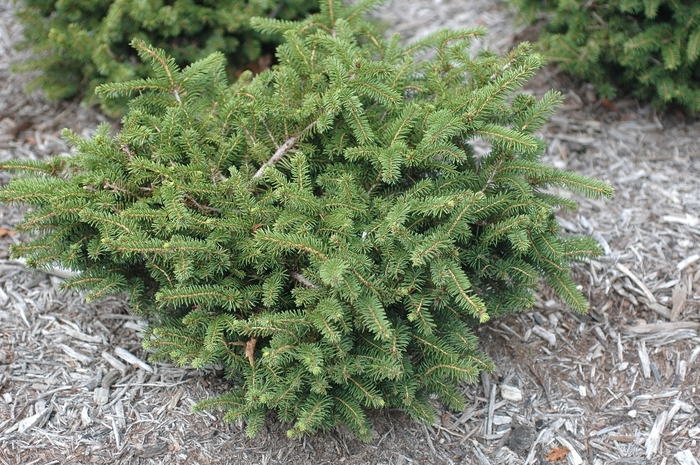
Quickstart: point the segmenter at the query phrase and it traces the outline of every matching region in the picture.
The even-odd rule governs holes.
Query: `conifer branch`
[[[287,139],[283,145],[279,147],[269,160],[264,163],[254,175],[253,178],[259,178],[263,175],[265,167],[276,163],[287,154],[290,149],[293,148],[299,138],[305,133],[311,129],[316,125],[318,121],[316,119],[300,132],[297,136],[293,136]]]
[[[263,124],[270,138],[270,139],[277,149],[279,150],[280,147],[271,131],[268,126],[265,120],[263,120]]]
[[[184,198],[195,205],[199,210],[204,211],[208,211],[216,213],[222,212],[220,208],[212,207],[205,205],[203,205],[198,202],[189,194],[184,194]]]

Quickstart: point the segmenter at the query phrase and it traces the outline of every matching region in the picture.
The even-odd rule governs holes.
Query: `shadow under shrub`
[[[127,290],[133,311],[147,317],[151,325],[143,343],[156,357],[198,367],[222,362],[233,387],[229,393],[200,403],[198,408],[222,407],[228,420],[244,417],[250,435],[259,430],[268,410],[275,410],[282,421],[291,423],[290,436],[311,433],[344,423],[363,439],[371,436],[364,408],[396,407],[423,421],[433,421],[432,393],[454,410],[465,406],[457,385],[493,365],[477,348],[471,326],[531,306],[541,277],[575,310],[584,311],[588,305],[570,277],[570,263],[600,253],[593,239],[561,236],[553,213],[556,208],[575,208],[574,201],[546,192],[551,187],[563,187],[588,196],[612,194],[604,183],[541,164],[545,143],[532,135],[548,118],[560,96],[552,91],[540,100],[516,92],[542,64],[525,43],[502,58],[486,53],[474,58],[468,54],[468,41],[483,34],[481,29],[442,31],[403,47],[398,36],[385,40],[374,34],[362,18],[369,1],[355,7],[327,0],[318,14],[301,23],[256,18],[255,29],[285,37],[276,54],[280,65],[253,78],[246,74],[231,87],[227,82],[222,54],[214,54],[182,70],[163,52],[137,40],[134,45],[154,69],[154,78],[100,86],[103,97],[134,95],[120,133],[113,137],[105,125],[90,140],[65,132],[77,153],[43,162],[15,161],[0,168],[23,171],[1,193],[2,200],[28,203],[34,207],[19,227],[34,234],[32,241],[12,248],[33,267],[59,264],[82,273],[65,286],[89,290],[89,299]],[[469,143],[477,138],[491,142],[491,151],[479,157]],[[433,51],[431,60],[417,61],[415,55]]]
[[[672,103],[679,105],[691,114],[697,114],[700,109],[700,18],[700,3],[694,0],[513,0],[529,22],[536,17],[544,19],[543,29],[536,46],[548,60],[557,64],[562,70],[590,81],[603,98],[614,98],[619,91],[632,93],[641,100],[650,101],[658,108],[663,108]]]
[[[18,16],[24,27],[25,40],[19,47],[32,49],[37,56],[15,68],[19,71],[42,71],[29,88],[42,88],[50,99],[61,99],[81,95],[91,104],[95,99],[94,90],[100,84],[147,77],[152,69],[147,64],[142,63],[129,43],[136,38],[163,49],[181,66],[186,66],[217,51],[224,53],[227,59],[229,75],[232,76],[246,66],[259,60],[265,50],[271,53],[278,42],[253,31],[249,24],[252,17],[269,16],[285,20],[302,19],[310,12],[318,10],[318,0],[170,0],[22,0]],[[105,111],[117,114],[123,110],[126,98],[102,102]]]

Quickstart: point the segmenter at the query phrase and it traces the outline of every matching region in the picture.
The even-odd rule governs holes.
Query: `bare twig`
[[[291,271],[290,276],[297,281],[307,287],[313,289],[317,288],[317,287],[314,283],[304,276],[297,272],[292,272]]]
[[[296,136],[293,136],[286,140],[284,144],[278,148],[271,158],[264,163],[254,175],[253,178],[259,178],[263,175],[265,167],[269,165],[277,163],[281,158],[285,156],[288,151],[294,146],[299,138],[305,133],[314,127],[317,123],[317,121],[313,121]]]

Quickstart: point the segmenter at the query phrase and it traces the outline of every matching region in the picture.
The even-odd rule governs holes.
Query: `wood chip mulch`
[[[567,233],[593,235],[606,255],[576,268],[575,276],[592,304],[586,315],[572,314],[544,288],[534,309],[477,328],[482,348],[498,364],[496,373],[482,375],[478,384],[462,386],[469,403],[464,412],[441,411],[439,423],[421,426],[397,411],[373,412],[374,440],[362,444],[343,428],[297,441],[286,438],[286,428],[271,415],[260,435],[248,439],[242,423],[225,424],[217,412],[191,414],[192,404],[228,389],[216,367],[204,371],[151,363],[139,344],[143,323],[128,314],[125,299],[114,297],[87,305],[81,296],[60,292],[60,274],[35,273],[8,258],[7,246],[20,240],[12,229],[23,213],[22,209],[0,204],[0,464],[320,464],[589,464],[699,465],[700,447],[700,122],[672,110],[663,116],[633,100],[603,101],[590,88],[546,67],[526,89],[538,95],[553,87],[563,92],[566,102],[541,132],[549,144],[547,164],[605,180],[617,189],[613,200],[580,200],[579,211],[559,213],[560,224]],[[59,133],[65,126],[87,136],[106,117],[75,102],[50,103],[37,94],[22,91],[30,77],[12,74],[8,67],[30,55],[12,48],[23,33],[13,16],[14,1],[0,0],[0,159],[45,157],[68,150]],[[490,0],[394,0],[375,13],[394,30],[414,38],[440,27],[487,26],[490,35],[477,46],[504,50],[529,34],[503,2]],[[7,183],[10,175],[0,172],[0,183]]]

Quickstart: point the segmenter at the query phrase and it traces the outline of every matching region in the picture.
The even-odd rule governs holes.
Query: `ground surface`
[[[18,239],[11,230],[22,214],[17,208],[0,205],[0,463],[5,464],[336,464],[540,464],[553,452],[569,450],[559,464],[696,464],[700,454],[700,225],[700,122],[672,112],[661,116],[629,99],[602,103],[588,88],[547,68],[528,87],[539,95],[554,87],[564,92],[565,104],[542,132],[549,144],[547,163],[609,181],[617,191],[612,201],[581,201],[578,212],[559,217],[568,232],[592,234],[606,251],[605,257],[577,268],[575,275],[593,304],[589,315],[573,315],[544,290],[534,311],[491,323],[478,329],[481,345],[499,366],[495,373],[482,375],[480,384],[462,386],[469,403],[465,412],[442,412],[440,424],[421,426],[395,410],[372,414],[376,435],[370,443],[360,443],[342,428],[304,440],[288,440],[284,428],[271,415],[263,431],[254,439],[246,438],[241,424],[226,424],[215,414],[192,414],[189,409],[196,401],[223,391],[227,387],[214,370],[200,371],[147,363],[139,342],[140,322],[127,314],[125,301],[114,298],[87,306],[79,296],[58,292],[59,277],[31,272],[7,258],[7,246]],[[9,74],[8,65],[27,56],[12,49],[22,32],[12,17],[12,1],[0,0],[0,159],[47,156],[68,150],[58,135],[63,126],[88,135],[103,118],[98,112],[80,107],[76,102],[49,103],[38,94],[23,93],[28,77]],[[530,34],[514,24],[512,14],[497,0],[396,0],[377,13],[394,30],[414,38],[442,26],[460,27],[484,24],[491,32],[485,43],[502,51]],[[108,397],[99,406],[94,395],[105,387]]]

